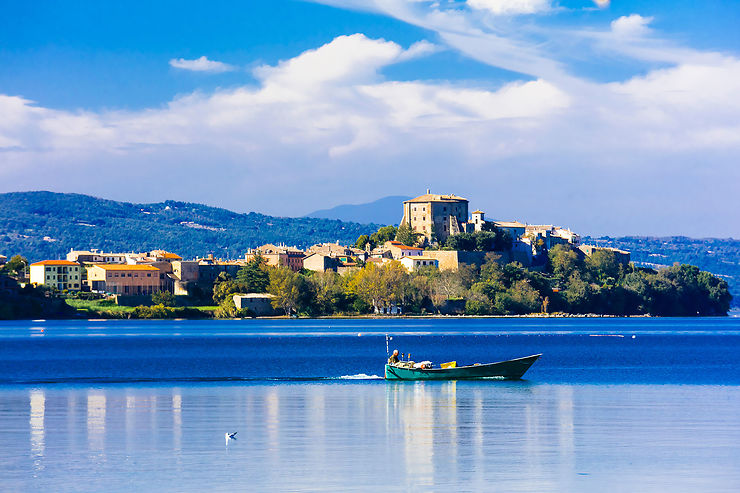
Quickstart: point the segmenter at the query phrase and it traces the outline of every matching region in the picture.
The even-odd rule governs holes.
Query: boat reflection
[[[414,484],[420,486],[447,484],[451,486],[458,482],[483,483],[494,468],[515,465],[526,468],[535,478],[541,478],[543,488],[548,483],[546,471],[553,471],[551,451],[558,450],[558,470],[565,466],[567,473],[573,470],[574,438],[572,389],[564,385],[555,392],[523,382],[503,383],[452,381],[448,382],[388,382],[386,386],[386,413],[388,430],[404,448],[404,458],[407,472],[416,478]]]

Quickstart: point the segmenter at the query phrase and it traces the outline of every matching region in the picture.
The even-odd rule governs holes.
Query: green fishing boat
[[[542,354],[537,354],[530,356],[499,362],[484,364],[477,364],[457,367],[455,362],[446,363],[437,368],[405,361],[400,361],[394,364],[385,364],[385,380],[452,380],[475,379],[497,379],[514,380],[521,379],[524,374]]]

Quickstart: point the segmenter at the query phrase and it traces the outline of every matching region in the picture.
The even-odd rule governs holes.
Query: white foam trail
[[[356,380],[366,380],[383,379],[383,377],[376,375],[368,375],[364,373],[359,373],[361,374],[351,375],[346,375],[338,377],[339,379]]]

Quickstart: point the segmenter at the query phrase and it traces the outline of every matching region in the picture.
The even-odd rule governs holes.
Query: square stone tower
[[[421,234],[429,241],[434,238],[442,244],[450,236],[464,231],[468,218],[468,200],[452,194],[446,195],[432,194],[427,189],[427,193],[403,203],[404,213],[401,224],[408,224],[413,232]]]

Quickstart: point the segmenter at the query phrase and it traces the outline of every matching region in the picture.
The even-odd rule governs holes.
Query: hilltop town
[[[176,306],[213,305],[212,316],[241,316],[296,315],[436,313],[455,314],[520,314],[562,312],[624,315],[641,314],[672,315],[684,310],[661,285],[686,277],[686,273],[635,268],[630,262],[630,252],[614,248],[583,244],[578,233],[556,225],[534,225],[516,221],[488,220],[482,210],[469,211],[469,200],[458,196],[427,193],[399,204],[400,226],[385,226],[373,233],[360,235],[354,244],[320,243],[304,249],[271,243],[245,251],[238,259],[223,260],[210,255],[189,259],[161,249],[142,252],[106,252],[96,249],[68,251],[65,259],[47,259],[28,264],[20,257],[0,257],[3,273],[0,277],[0,290],[6,298],[23,289],[43,290],[45,297],[65,298],[70,306],[82,307],[82,301],[100,300],[120,306],[146,307],[153,304],[171,307],[158,313],[177,315]],[[694,291],[708,293],[697,298],[687,309],[689,314],[723,314],[729,301],[725,282],[689,266],[680,266],[696,279]],[[141,308],[138,314],[145,316],[151,312]]]

